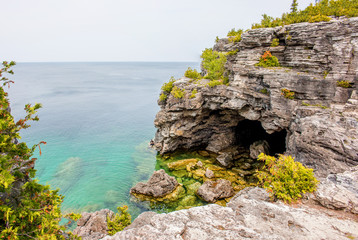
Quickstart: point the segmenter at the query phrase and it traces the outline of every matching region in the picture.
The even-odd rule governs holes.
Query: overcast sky
[[[0,46],[0,60],[14,60],[18,62],[114,61],[198,61],[202,50],[213,46],[216,35],[223,38],[231,28],[250,28],[252,23],[260,21],[261,15],[265,13],[276,17],[290,10],[291,0],[125,0],[0,0],[0,19],[1,23]],[[315,0],[298,0],[299,8],[303,8]]]

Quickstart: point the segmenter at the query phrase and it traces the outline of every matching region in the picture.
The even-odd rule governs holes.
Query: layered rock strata
[[[358,18],[343,18],[321,23],[299,23],[281,27],[250,30],[242,34],[241,42],[233,43],[223,38],[214,46],[214,50],[225,52],[237,50],[236,54],[229,56],[226,68],[230,75],[230,82],[228,86],[224,85],[209,87],[206,80],[196,81],[186,78],[178,79],[173,85],[185,90],[185,97],[178,99],[169,94],[167,101],[158,101],[161,108],[156,117],[155,124],[158,130],[154,140],[156,149],[162,153],[170,152],[180,149],[204,149],[218,154],[225,153],[228,148],[243,146],[247,148],[256,141],[265,140],[270,144],[270,154],[287,152],[307,166],[316,169],[316,176],[326,176],[331,173],[343,172],[347,168],[358,164],[358,96],[357,92],[358,78]],[[262,54],[268,50],[277,57],[282,67],[266,68],[255,66]],[[351,81],[353,88],[337,87],[337,81]],[[282,94],[282,88],[294,92],[294,99],[285,98]],[[279,39],[279,47],[270,47],[274,38]],[[195,97],[191,98],[194,89],[198,90]]]

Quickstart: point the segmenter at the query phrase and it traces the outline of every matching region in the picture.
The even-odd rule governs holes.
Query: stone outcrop
[[[230,197],[234,195],[234,190],[231,185],[231,182],[227,180],[223,179],[219,179],[216,181],[207,181],[202,184],[199,188],[197,192],[197,195],[205,201],[208,202],[213,203],[220,199],[226,198]]]
[[[358,95],[357,91],[358,79],[358,36],[358,18],[340,18],[328,22],[312,23],[301,23],[280,27],[250,30],[243,33],[241,41],[237,43],[230,42],[226,39],[222,39],[214,46],[214,50],[227,52],[234,50],[238,51],[234,56],[228,56],[226,67],[230,81],[229,85],[207,86],[207,80],[195,81],[184,77],[176,81],[174,85],[185,90],[185,95],[181,100],[169,95],[166,101],[158,101],[161,109],[156,116],[155,125],[158,130],[154,140],[155,146],[162,154],[180,149],[198,149],[210,151],[218,154],[234,146],[241,146],[248,148],[253,143],[260,140],[266,140],[270,146],[270,154],[285,152],[294,156],[295,159],[316,170],[316,175],[324,177],[331,173],[338,173],[358,164]],[[262,54],[268,50],[277,57],[282,67],[266,68],[255,66]],[[337,81],[345,80],[353,83],[353,88],[337,87]],[[282,88],[294,92],[294,99],[285,98],[281,93]],[[273,38],[279,38],[279,47],[270,47]],[[194,98],[190,98],[193,89],[198,90]]]
[[[254,159],[256,159],[260,153],[269,154],[269,144],[264,140],[260,140],[255,142],[250,145],[250,157]]]
[[[143,213],[129,227],[113,236],[108,236],[102,239],[108,240],[153,239],[164,240],[181,239],[192,240],[200,239],[204,240],[215,239],[274,239],[278,240],[301,239],[326,239],[328,240],[353,239],[358,237],[358,223],[349,219],[337,218],[331,214],[327,214],[317,209],[308,209],[304,206],[291,207],[282,203],[273,203],[269,201],[269,195],[264,189],[256,188],[246,188],[231,199],[227,207],[222,207],[218,205],[214,204],[173,212],[167,214]]]
[[[176,189],[179,184],[174,177],[169,176],[163,169],[156,171],[155,171],[146,184],[141,182],[135,185],[130,191],[131,194],[140,194],[150,196],[155,198],[162,197],[172,192]]]
[[[107,221],[107,214],[110,218],[114,213],[111,210],[107,209],[102,209],[102,210],[91,213],[87,213],[87,212],[82,213],[82,217],[77,221],[77,226],[74,230],[73,233],[79,236],[84,240],[95,240],[100,239],[104,237],[108,234]]]
[[[313,194],[312,199],[321,205],[325,207],[338,210],[342,210],[356,214],[358,214],[358,165],[345,172],[341,174],[331,174],[324,180],[319,184],[317,191]]]

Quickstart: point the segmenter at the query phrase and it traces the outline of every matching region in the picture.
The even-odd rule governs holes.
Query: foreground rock
[[[356,214],[358,214],[358,165],[345,172],[341,174],[331,174],[324,180],[320,183],[317,190],[313,195],[312,199],[319,203],[321,205],[325,207],[333,209],[342,210]]]
[[[95,240],[100,239],[104,237],[108,234],[107,221],[107,214],[110,218],[114,213],[111,210],[107,209],[102,209],[102,210],[91,213],[87,213],[87,212],[82,213],[82,217],[77,221],[77,226],[73,232],[75,234],[79,236],[84,240]]]
[[[297,207],[291,207],[282,203],[275,203],[269,202],[269,195],[264,189],[256,188],[247,188],[238,194],[228,203],[228,207],[222,207],[215,204],[178,211],[165,214],[143,213],[134,221],[134,223],[123,231],[111,236],[104,237],[105,240],[150,239],[166,240],[179,239],[193,240],[220,239],[274,239],[278,240],[297,239],[324,239],[329,240],[352,239],[358,237],[358,223],[352,220],[346,219],[339,219],[328,215],[315,209],[308,209],[303,206]]]
[[[179,184],[174,177],[169,176],[162,168],[161,170],[155,171],[146,184],[141,182],[137,184],[132,188],[131,187],[130,193],[134,195],[139,194],[148,196],[156,198],[163,197],[168,194],[172,192],[177,188]]]
[[[235,145],[242,145],[247,148],[253,143],[260,140],[266,140],[270,146],[270,154],[287,152],[295,157],[295,159],[316,170],[316,175],[324,177],[332,173],[338,173],[358,164],[358,96],[357,92],[358,78],[358,57],[354,54],[358,52],[358,18],[348,18],[316,23],[299,23],[281,27],[250,30],[242,34],[242,40],[237,43],[232,43],[223,38],[214,46],[214,50],[227,52],[237,50],[237,54],[228,57],[226,68],[231,73],[229,86],[223,85],[212,87],[207,86],[205,80],[198,83],[187,78],[182,78],[173,84],[185,91],[185,97],[178,99],[169,94],[167,101],[159,101],[161,109],[156,116],[155,125],[158,130],[154,140],[157,150],[164,153],[182,149],[202,148],[218,154]],[[274,68],[265,68],[255,66],[262,54],[269,50],[277,57],[282,67]],[[337,81],[346,80],[353,84],[353,88],[344,88],[337,86]],[[284,88],[294,93],[294,99],[285,98],[281,93]],[[231,164],[228,158],[218,158],[224,166]],[[270,47],[274,38],[279,38],[280,46]],[[198,91],[194,98],[189,97],[194,90]]]
[[[231,185],[231,182],[227,180],[223,179],[220,179],[216,181],[207,181],[202,184],[199,188],[197,192],[197,195],[205,201],[208,202],[213,203],[220,199],[226,198],[230,197],[234,195],[234,190]]]

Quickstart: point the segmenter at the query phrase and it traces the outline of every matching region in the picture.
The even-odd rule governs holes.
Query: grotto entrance
[[[270,147],[270,155],[274,156],[276,154],[284,153],[286,150],[286,140],[287,130],[282,130],[279,132],[275,132],[269,135],[263,128],[260,121],[255,121],[249,120],[245,119],[247,120],[240,121],[237,126],[235,131],[237,144],[245,148],[245,149],[249,149],[250,145],[255,142],[261,140],[266,140]]]

